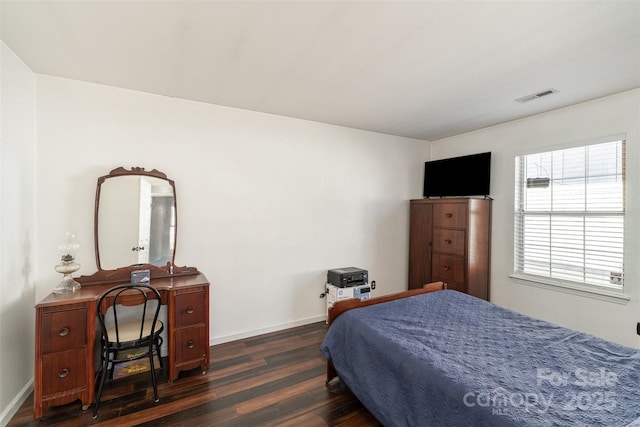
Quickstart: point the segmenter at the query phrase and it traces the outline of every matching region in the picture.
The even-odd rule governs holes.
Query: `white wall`
[[[378,282],[378,295],[407,289],[408,199],[420,195],[424,161],[429,143],[261,113],[216,106],[46,76],[37,76],[38,183],[38,257],[37,298],[45,297],[56,284],[57,247],[66,230],[75,230],[82,247],[78,256],[82,275],[95,272],[93,249],[93,209],[96,179],[118,166],[157,168],[176,181],[178,216],[177,264],[197,266],[211,281],[211,337],[214,342],[324,319],[325,301],[321,298],[328,269],[351,266],[369,269],[371,278]]]
[[[0,425],[6,424],[25,397],[33,376],[34,360],[34,303],[35,299],[34,270],[36,262],[35,209],[35,75],[0,41],[0,344]]]
[[[636,335],[636,322],[640,321],[640,265],[639,261],[640,223],[638,214],[640,209],[640,88],[604,98],[489,128],[433,142],[431,155],[435,159],[486,151],[492,151],[491,194],[494,198],[493,213],[491,289],[491,301],[521,312],[636,347],[640,347],[640,337]],[[534,149],[622,133],[626,133],[627,149],[627,199],[625,231],[625,293],[632,298],[625,304],[554,291],[517,283],[508,277],[513,270],[514,157],[523,150]]]

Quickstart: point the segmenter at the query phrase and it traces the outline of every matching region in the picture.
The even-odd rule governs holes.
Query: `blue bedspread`
[[[323,353],[331,360],[341,379],[380,422],[387,426],[619,426],[640,425],[640,351],[517,313],[456,291],[445,290],[348,311],[333,322],[321,346]]]

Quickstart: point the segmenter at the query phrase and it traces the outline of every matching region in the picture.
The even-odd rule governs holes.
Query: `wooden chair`
[[[105,381],[107,376],[112,380],[115,365],[148,357],[155,402],[159,402],[154,361],[154,355],[157,355],[161,369],[162,365],[161,345],[163,341],[160,335],[163,330],[163,323],[158,319],[161,303],[161,296],[157,289],[151,286],[143,284],[127,284],[113,287],[107,291],[99,298],[97,306],[97,314],[101,331],[100,367],[97,374],[100,378],[93,415],[96,419]],[[133,320],[125,317],[122,312],[125,306],[136,306],[136,316]]]

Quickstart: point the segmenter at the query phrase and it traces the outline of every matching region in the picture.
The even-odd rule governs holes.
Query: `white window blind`
[[[624,282],[624,275],[625,145],[623,140],[614,141],[525,155],[516,157],[514,262],[515,273],[558,281],[622,289]]]

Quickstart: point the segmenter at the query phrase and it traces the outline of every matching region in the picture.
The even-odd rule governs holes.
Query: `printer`
[[[343,288],[364,285],[368,283],[368,271],[366,270],[354,267],[345,267],[336,269],[328,270],[327,277],[327,283],[336,287]]]

